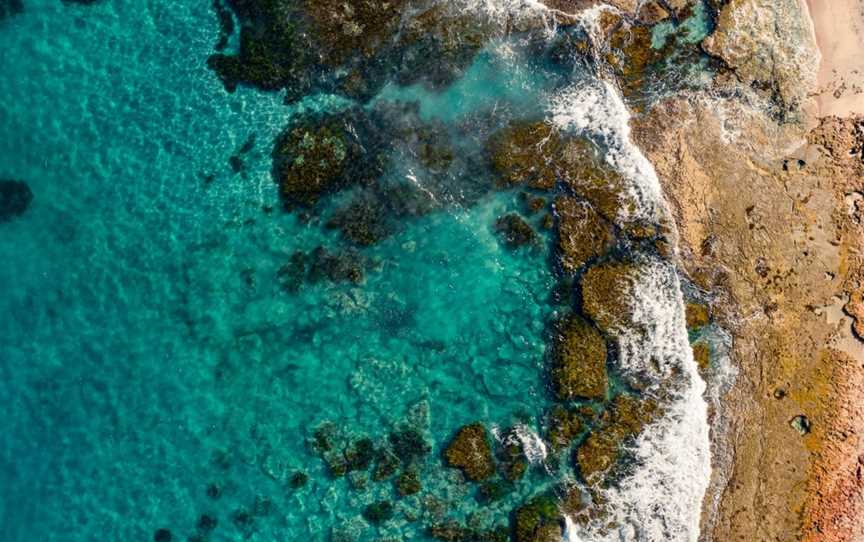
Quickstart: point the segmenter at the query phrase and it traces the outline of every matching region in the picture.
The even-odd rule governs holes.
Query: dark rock
[[[208,497],[215,500],[220,498],[222,494],[222,489],[217,483],[213,483],[208,485],[206,489],[206,493]]]
[[[389,440],[396,456],[405,464],[410,464],[420,459],[431,451],[431,447],[419,431],[412,429],[405,429],[392,432],[389,436]]]
[[[590,204],[570,196],[560,196],[555,201],[555,211],[558,221],[558,249],[561,265],[565,272],[573,274],[587,263],[603,254],[610,249],[614,242],[614,238],[610,224],[598,214]]]
[[[506,247],[512,250],[534,243],[537,237],[537,235],[528,223],[514,212],[500,217],[496,220],[495,227],[496,233],[501,237],[504,242]]]
[[[154,542],[171,542],[173,538],[172,534],[170,530],[163,528],[159,528],[161,529],[156,530],[153,537]]]
[[[244,163],[240,156],[236,155],[232,155],[229,159],[229,165],[234,173],[239,173],[243,171],[244,167]]]
[[[346,239],[361,246],[371,246],[386,238],[394,232],[387,219],[387,211],[381,203],[372,197],[362,197],[356,199],[346,206],[336,210],[327,223],[328,228],[338,229]]]
[[[445,461],[450,467],[459,468],[470,481],[482,481],[492,476],[495,471],[491,447],[486,429],[481,423],[477,422],[462,427],[457,433],[444,452]]]
[[[227,45],[229,37],[234,33],[234,19],[231,10],[225,4],[223,0],[213,0],[212,6],[217,16],[220,27],[220,33],[218,41],[214,48],[217,51],[223,51]]]
[[[9,180],[0,180],[0,223],[9,221],[23,214],[27,209],[31,203],[33,198],[33,193],[27,184],[21,181]]]
[[[24,8],[22,0],[0,0],[0,21],[8,17],[22,13]]]
[[[807,416],[803,415],[798,415],[790,420],[790,424],[802,437],[810,433],[812,426],[810,421]]]
[[[314,206],[322,197],[351,185],[369,184],[377,179],[383,171],[382,144],[367,115],[359,107],[334,114],[312,114],[300,116],[277,138],[273,151],[273,176],[280,187],[280,193],[287,206]]]
[[[295,471],[291,476],[289,480],[289,486],[293,489],[298,489],[304,487],[308,482],[309,478],[307,474],[301,471]]]
[[[373,524],[379,524],[388,521],[393,517],[394,513],[393,507],[391,503],[387,501],[378,501],[365,507],[363,511],[363,517]]]
[[[604,399],[608,385],[608,378],[606,364],[607,353],[606,342],[601,333],[579,316],[572,314],[557,324],[555,332],[552,360],[551,377],[554,391],[557,398],[563,401],[578,399]]]

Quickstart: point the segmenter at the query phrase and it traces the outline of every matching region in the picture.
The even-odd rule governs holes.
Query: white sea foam
[[[538,434],[529,427],[519,423],[515,428],[515,434],[522,446],[528,461],[533,464],[540,464],[547,458],[547,449],[545,444]]]
[[[606,160],[611,166],[623,174],[627,182],[627,192],[621,195],[630,205],[622,205],[619,220],[626,222],[637,219],[656,220],[665,213],[666,205],[654,168],[637,146],[631,142],[628,110],[615,87],[607,81],[593,80],[578,83],[566,89],[553,98],[549,113],[553,122],[563,129],[589,134],[607,147]]]

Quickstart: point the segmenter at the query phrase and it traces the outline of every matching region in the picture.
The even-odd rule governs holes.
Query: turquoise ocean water
[[[336,232],[283,211],[270,173],[272,141],[298,111],[335,110],[350,105],[336,96],[314,95],[288,107],[279,95],[242,87],[229,95],[205,62],[218,38],[218,23],[209,2],[111,0],[84,6],[52,0],[28,0],[23,12],[0,22],[0,177],[26,180],[35,195],[29,211],[0,227],[0,538],[4,541],[151,541],[157,529],[170,529],[174,540],[196,540],[202,514],[217,521],[207,540],[424,540],[422,524],[403,519],[435,504],[417,497],[395,500],[392,484],[332,478],[306,443],[317,424],[329,420],[348,435],[383,439],[392,428],[407,421],[422,429],[433,449],[424,486],[451,515],[489,525],[499,523],[516,500],[555,482],[539,466],[500,504],[479,507],[470,486],[454,481],[455,471],[441,470],[439,452],[458,426],[478,419],[503,429],[518,421],[534,429],[549,402],[543,376],[547,324],[561,309],[549,300],[554,284],[548,234],[531,249],[506,249],[492,230],[496,217],[523,205],[517,191],[491,191],[488,172],[476,173],[466,197],[451,196],[441,211],[408,221],[393,236],[360,252],[367,265],[363,282],[305,284],[296,292],[283,291],[276,274],[296,250],[344,246]],[[509,119],[542,112],[549,95],[574,78],[520,60],[518,50],[493,44],[478,56],[463,78],[443,91],[388,85],[366,108],[417,100],[420,119],[441,124],[464,155],[481,153],[477,132],[502,125]],[[362,519],[363,507],[381,499],[393,500],[402,516],[378,528]],[[254,134],[255,146],[243,156],[244,172],[235,173],[228,160]],[[307,485],[293,489],[290,478],[299,470],[310,476]],[[494,109],[498,115],[477,129],[472,118]]]

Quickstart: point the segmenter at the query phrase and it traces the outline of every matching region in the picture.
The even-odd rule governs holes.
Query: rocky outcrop
[[[444,452],[444,457],[448,466],[460,469],[468,480],[475,481],[482,481],[494,475],[495,467],[489,437],[485,428],[482,423],[476,422],[462,427],[454,437]]]
[[[551,378],[555,395],[559,400],[566,401],[578,399],[597,399],[601,400],[605,398],[608,385],[608,378],[606,364],[607,353],[606,342],[601,334],[585,320],[575,314],[567,317],[556,326],[551,373]]]
[[[586,202],[570,196],[561,196],[556,198],[554,206],[558,227],[558,246],[560,262],[563,270],[568,273],[575,273],[587,263],[608,251],[614,243],[614,236],[610,224],[596,212],[592,206]]]
[[[643,429],[659,412],[658,406],[652,399],[637,399],[627,395],[618,395],[604,415],[598,427],[592,430],[588,437],[579,447],[574,455],[574,460],[582,477],[591,484],[601,480],[610,469],[618,460],[622,446],[629,439],[638,435]]]

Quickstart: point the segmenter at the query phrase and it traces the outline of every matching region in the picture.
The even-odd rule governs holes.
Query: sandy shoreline
[[[861,55],[861,49],[864,44],[864,0],[802,0],[802,7],[809,16],[812,23],[813,35],[821,54],[821,59],[815,96],[818,110],[817,116],[835,115],[844,117],[854,114],[864,114],[864,55]]]

